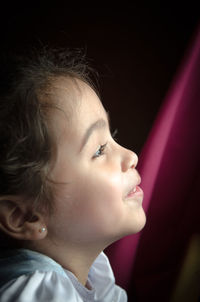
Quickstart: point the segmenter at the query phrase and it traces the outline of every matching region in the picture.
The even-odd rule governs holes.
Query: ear
[[[27,205],[18,197],[9,196],[9,199],[7,196],[5,200],[0,200],[0,229],[5,233],[15,239],[24,240],[37,240],[44,239],[47,234],[47,229],[42,215],[38,212],[31,212]]]

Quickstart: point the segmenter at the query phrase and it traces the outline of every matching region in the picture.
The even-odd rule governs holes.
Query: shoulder
[[[34,273],[27,275],[23,275],[14,280],[9,282],[2,287],[0,291],[0,301],[5,302],[27,302],[27,298],[29,302],[41,302],[45,301],[52,302],[62,302],[66,301],[66,296],[68,302],[82,302],[82,300],[75,289],[67,275],[65,277],[55,272],[43,272],[35,271]]]
[[[126,302],[127,300],[127,295],[125,291],[125,290],[118,286],[115,282],[115,278],[108,258],[103,251],[96,259],[93,264],[90,270],[89,275],[89,280],[92,285],[95,289],[95,294],[97,302],[98,301],[102,301],[108,302],[106,301]]]
[[[112,301],[119,302],[126,302],[127,300],[126,292],[121,288],[115,284],[115,280],[111,266],[107,257],[103,252],[97,257],[92,266],[89,273],[88,280],[91,286],[91,291],[81,285],[72,273],[63,269],[61,266],[51,259],[43,255],[29,251],[21,251],[12,255],[11,254],[1,257],[0,276],[3,281],[0,291],[0,302],[27,302],[27,296],[29,302],[42,302],[46,301],[51,302],[62,302],[66,301],[71,302],[96,301],[101,302],[108,302]]]

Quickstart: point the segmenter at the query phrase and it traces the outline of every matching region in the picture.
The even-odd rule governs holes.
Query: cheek
[[[86,203],[88,200],[88,205],[92,210],[93,206],[95,206],[99,209],[105,209],[110,206],[111,207],[115,205],[121,204],[122,198],[122,183],[120,175],[111,175],[102,174],[102,175],[97,177],[90,175],[90,177],[86,178],[84,183],[80,186],[80,195],[85,198]]]
[[[84,193],[84,195],[87,195],[87,198],[90,199],[94,200],[96,204],[100,204],[105,203],[109,205],[110,204],[117,204],[119,199],[121,200],[122,198],[122,182],[121,175],[116,173],[117,174],[106,174],[104,173],[97,177],[97,176],[92,177],[92,175],[91,174],[89,178],[88,176],[87,184],[81,188]]]
[[[88,176],[87,186],[88,184],[88,193],[90,190],[90,194],[95,194],[95,192],[97,192],[102,196],[108,196],[108,197],[113,195],[118,194],[118,195],[122,193],[122,184],[121,175],[116,173],[109,174],[103,173],[102,174],[98,176],[94,175],[93,177],[91,174],[89,178]]]
[[[75,196],[73,210],[74,214],[74,218],[77,217],[78,224],[76,223],[76,228],[79,224],[79,228],[85,231],[86,229],[90,234],[93,232],[97,234],[98,232],[103,233],[108,232],[114,224],[118,222],[122,214],[122,208],[123,204],[122,197],[122,184],[120,176],[112,175],[109,176],[104,174],[99,177],[90,177],[85,177],[84,181],[79,181],[78,189],[73,196]]]

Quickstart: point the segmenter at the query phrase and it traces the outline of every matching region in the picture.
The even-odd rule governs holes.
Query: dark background
[[[93,67],[97,69],[100,75],[99,79],[101,96],[106,109],[110,112],[112,129],[119,128],[118,139],[121,144],[132,149],[139,154],[151,128],[153,122],[172,80],[197,26],[200,17],[197,0],[185,4],[181,1],[139,2],[133,1],[129,3],[123,2],[118,4],[110,2],[105,3],[95,0],[92,5],[85,2],[81,4],[57,1],[47,2],[27,1],[25,5],[13,2],[6,2],[0,11],[1,39],[1,49],[5,50],[14,49],[23,49],[29,46],[36,46],[42,43],[54,46],[77,47],[85,49]]]

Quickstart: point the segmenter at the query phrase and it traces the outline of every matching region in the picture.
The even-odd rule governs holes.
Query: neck
[[[58,263],[65,269],[73,273],[78,280],[83,286],[87,287],[88,274],[91,266],[97,257],[103,249],[95,247],[95,248],[91,245],[82,246],[70,245],[65,246],[56,244],[54,245],[50,244],[44,244],[40,241],[39,245],[37,243],[27,246],[31,249],[41,253],[47,255]]]

